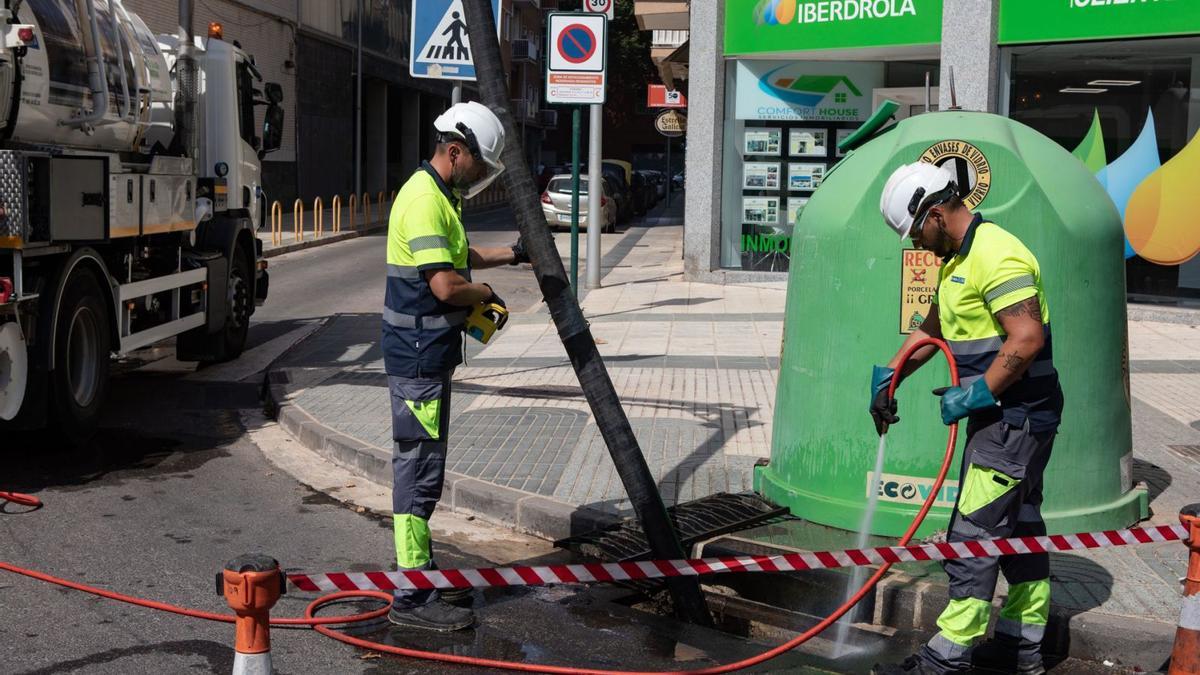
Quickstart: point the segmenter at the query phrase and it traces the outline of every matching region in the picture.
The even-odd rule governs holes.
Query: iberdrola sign
[[[942,0],[728,0],[725,12],[725,55],[730,56],[780,52],[908,45],[932,45],[940,42],[942,17]]]

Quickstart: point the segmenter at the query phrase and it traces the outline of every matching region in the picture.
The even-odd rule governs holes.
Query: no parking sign
[[[551,13],[548,20],[548,61],[546,102],[551,103],[582,104],[596,104],[605,102],[606,76],[607,19],[603,14],[587,12]]]

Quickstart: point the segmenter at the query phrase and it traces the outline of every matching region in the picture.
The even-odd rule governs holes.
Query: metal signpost
[[[603,172],[602,161],[603,139],[603,104],[591,104],[590,108],[588,173],[589,177],[588,210],[589,214],[601,214],[603,209]],[[601,234],[603,230],[603,222],[600,227],[589,227],[587,234],[587,289],[596,289],[601,287]],[[604,14],[610,22],[614,16],[615,0],[584,0],[583,7],[585,12]]]
[[[581,124],[581,105],[603,105],[605,98],[608,19],[602,14],[590,12],[550,13],[548,17],[547,104],[573,104],[572,129],[572,213],[570,282],[573,293],[577,295],[579,206],[579,159]],[[600,187],[594,170],[591,178],[593,187],[589,194],[589,245],[593,241],[592,232],[596,232],[594,245],[589,246],[589,269],[599,270],[599,231],[603,226],[600,210]],[[599,147],[594,147],[593,152],[599,152]],[[594,115],[593,125],[598,123]]]
[[[682,136],[686,131],[687,117],[676,110],[670,109],[659,114],[655,121],[656,128],[666,139],[666,143],[667,207],[671,206],[673,185],[673,176],[671,172],[671,152],[673,139]]]
[[[453,105],[462,101],[462,81],[476,81],[476,72],[462,4],[462,0],[412,0],[409,65],[411,77],[450,80],[454,82],[451,98]],[[500,0],[491,0],[499,37],[499,12]]]

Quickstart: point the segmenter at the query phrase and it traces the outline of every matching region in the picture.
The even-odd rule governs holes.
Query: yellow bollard
[[[277,200],[273,202],[271,209],[271,220],[272,244],[278,246],[282,244],[282,237],[283,217],[282,204]]]
[[[304,224],[303,222],[304,210],[303,200],[297,198],[294,203],[293,222],[294,228],[295,242],[303,242]]]
[[[315,198],[313,206],[314,220],[314,238],[319,239],[323,233],[323,211],[324,211],[322,198],[318,196]]]
[[[332,230],[334,234],[340,233],[341,229],[341,196],[336,194],[332,201]]]
[[[371,213],[371,198],[369,193],[363,193],[362,199],[364,222],[364,228],[368,227],[372,224]]]
[[[356,194],[350,194],[348,205],[350,217],[350,227],[352,231],[356,228],[357,210],[358,199]]]

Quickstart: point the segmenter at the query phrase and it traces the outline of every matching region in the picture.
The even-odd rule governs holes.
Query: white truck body
[[[81,439],[96,425],[106,389],[108,359],[174,336],[182,359],[226,360],[241,353],[253,307],[265,300],[268,280],[256,231],[265,215],[261,176],[261,156],[278,147],[282,115],[278,84],[255,89],[261,78],[248,53],[218,38],[193,38],[191,0],[180,0],[181,36],[153,36],[142,20],[116,0],[6,0],[0,14],[0,170],[0,425],[41,426],[54,419],[70,438]],[[268,105],[261,139],[254,122],[255,105]]]

